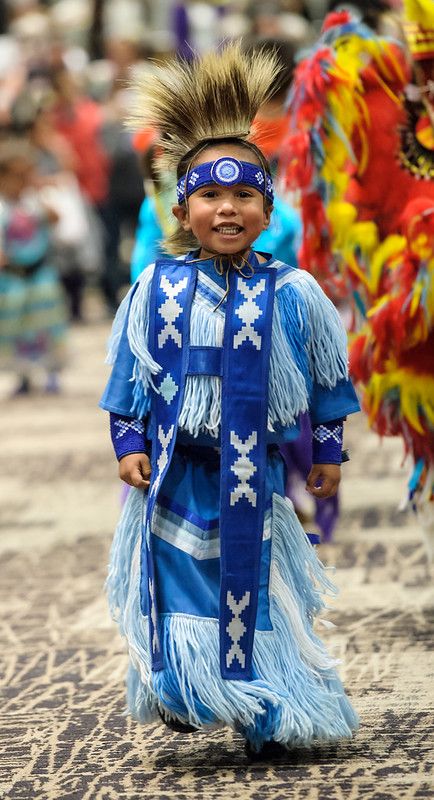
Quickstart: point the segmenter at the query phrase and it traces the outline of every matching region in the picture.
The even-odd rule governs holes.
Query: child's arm
[[[119,477],[128,484],[137,488],[147,489],[150,483],[151,467],[150,461],[146,452],[147,444],[145,437],[145,429],[143,421],[138,419],[127,417],[111,412],[110,417],[110,432],[115,453],[119,463]]]
[[[318,498],[325,498],[332,497],[337,492],[341,476],[342,449],[343,439],[343,419],[338,419],[327,422],[313,425],[312,446],[312,459],[313,465],[307,478],[306,489],[309,493]]]

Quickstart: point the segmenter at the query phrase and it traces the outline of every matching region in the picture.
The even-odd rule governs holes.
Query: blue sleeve
[[[314,381],[310,395],[309,414],[312,426],[343,418],[350,414],[360,411],[360,405],[352,383],[350,379],[342,379],[337,381],[336,385],[332,388],[327,388]]]

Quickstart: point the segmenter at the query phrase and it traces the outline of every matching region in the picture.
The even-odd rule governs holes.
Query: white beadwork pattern
[[[314,429],[312,438],[322,443],[330,439],[334,439],[338,444],[342,444],[342,426],[338,425],[331,429],[323,425],[320,425]]]
[[[139,434],[144,434],[144,424],[142,420],[131,419],[130,421],[120,420],[116,420],[113,426],[119,429],[116,434],[115,438],[120,439],[127,433],[131,430],[135,431]]]
[[[178,318],[182,310],[181,306],[175,298],[182,290],[186,288],[188,281],[187,277],[185,277],[173,285],[166,276],[162,275],[160,284],[160,288],[165,292],[167,298],[161,305],[158,310],[163,318],[165,325],[158,335],[158,347],[162,348],[170,336],[180,349],[182,345],[182,338],[181,334],[174,325],[175,320]]]
[[[169,406],[178,391],[178,387],[171,374],[168,372],[160,385],[159,390],[164,398]]]
[[[182,179],[178,185],[177,188],[177,194],[178,200],[183,200],[185,195],[185,179]]]
[[[241,619],[241,614],[248,606],[250,602],[250,592],[246,591],[240,601],[236,601],[231,591],[227,591],[227,605],[233,616],[231,621],[227,626],[226,630],[232,640],[231,646],[226,655],[226,666],[229,669],[234,659],[237,658],[241,667],[245,668],[245,655],[239,643],[242,637],[246,631],[246,627]]]
[[[257,171],[259,172],[255,173],[255,177],[257,181],[260,186],[263,184],[264,180],[264,176],[262,172],[261,171]]]
[[[157,624],[157,615],[154,598],[154,582],[149,578],[149,589],[150,609],[150,613],[153,625],[153,629],[152,648],[154,654],[159,650],[159,644]]]
[[[245,280],[238,278],[238,288],[241,294],[245,297],[245,301],[241,305],[236,311],[237,316],[242,320],[243,325],[239,332],[235,333],[233,344],[234,349],[237,349],[245,340],[250,339],[257,350],[261,349],[262,338],[254,328],[254,324],[263,312],[255,302],[255,298],[259,296],[265,289],[265,279],[261,279],[255,286],[250,287]]]
[[[196,171],[193,171],[189,177],[188,184],[194,187],[196,183],[200,176],[199,175]]]
[[[255,465],[249,458],[248,455],[257,443],[257,431],[253,431],[244,442],[234,431],[230,431],[230,443],[237,451],[239,455],[230,469],[236,476],[238,480],[238,484],[231,493],[230,498],[230,503],[233,507],[244,495],[254,508],[256,507],[257,495],[253,488],[249,485],[249,481],[258,469]]]
[[[158,427],[158,440],[161,447],[161,451],[157,461],[158,472],[152,484],[151,491],[152,494],[156,494],[159,488],[161,477],[164,471],[168,461],[168,448],[174,435],[174,425],[172,424],[169,428],[166,435],[161,424]]]

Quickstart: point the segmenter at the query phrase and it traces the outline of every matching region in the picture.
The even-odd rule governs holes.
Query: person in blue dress
[[[360,409],[347,372],[346,336],[337,313],[312,276],[251,247],[259,234],[269,226],[273,207],[273,184],[266,159],[250,138],[250,124],[278,69],[272,54],[245,54],[234,44],[189,65],[177,62],[160,68],[140,86],[137,124],[154,126],[159,132],[161,173],[177,172],[177,202],[172,209],[178,226],[164,244],[167,255],[145,269],[120,306],[113,325],[108,360],[114,367],[99,405],[110,413],[111,435],[121,478],[133,487],[124,506],[112,546],[107,587],[112,612],[126,640],[130,661],[127,679],[128,711],[143,724],[160,718],[173,729],[187,732],[227,725],[242,735],[251,751],[259,751],[270,741],[288,748],[351,737],[359,722],[336,672],[336,664],[313,629],[314,619],[323,607],[322,595],[335,589],[285,495],[285,471],[278,447],[294,435],[301,414],[308,410],[313,428],[313,465],[306,483],[312,496],[333,496],[339,484],[344,417]]]

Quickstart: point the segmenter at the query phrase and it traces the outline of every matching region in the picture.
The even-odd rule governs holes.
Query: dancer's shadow
[[[168,734],[163,751],[154,755],[152,768],[161,772],[167,770],[185,773],[205,774],[211,771],[224,770],[264,772],[272,766],[284,770],[296,770],[307,775],[313,767],[326,767],[331,771],[346,762],[362,760],[369,757],[369,747],[366,743],[353,741],[334,744],[318,744],[308,748],[296,748],[289,750],[277,745],[266,746],[260,754],[254,754],[247,750],[243,738],[230,732],[217,731],[208,734],[197,733],[186,736],[181,734]]]

